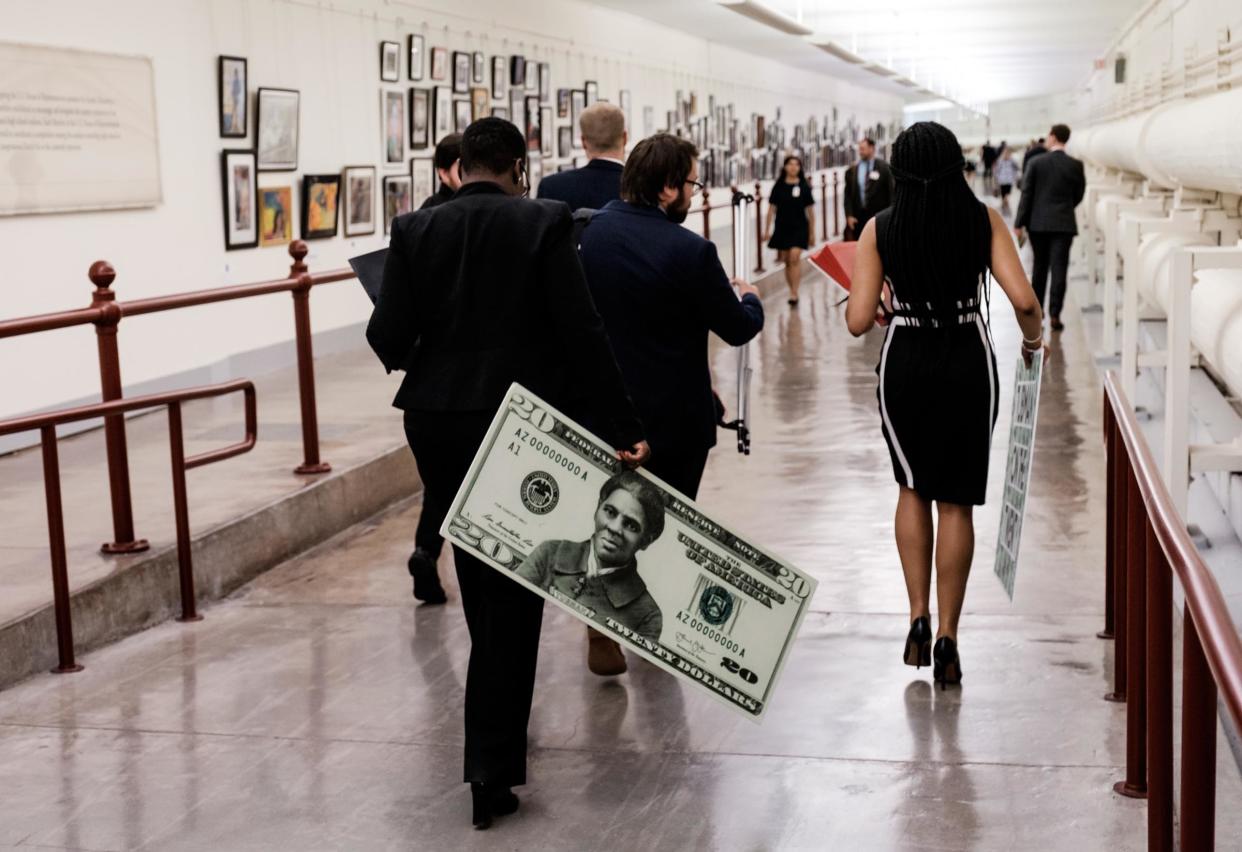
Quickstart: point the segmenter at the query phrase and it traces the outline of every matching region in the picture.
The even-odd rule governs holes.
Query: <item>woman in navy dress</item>
[[[794,155],[785,159],[781,175],[774,184],[770,193],[764,240],[769,240],[768,247],[777,250],[778,261],[784,263],[784,272],[789,289],[788,304],[797,306],[802,273],[801,262],[802,252],[809,248],[814,229],[814,201],[810,184],[804,174],[801,160]],[[775,219],[775,232],[772,226]]]
[[[896,180],[894,204],[865,226],[858,245],[846,319],[850,332],[857,337],[873,327],[886,284],[891,298],[890,322],[878,366],[880,419],[899,489],[894,531],[909,596],[911,624],[902,658],[910,666],[934,665],[934,679],[943,685],[960,683],[962,674],[957,645],[958,624],[974,549],[973,506],[984,504],[993,427],[997,414],[997,372],[988,321],[988,274],[993,275],[1013,307],[1024,338],[1023,353],[1028,362],[1043,345],[1041,308],[1018,258],[1014,242],[1000,215],[977,199],[963,176],[964,163],[957,139],[947,128],[933,122],[916,122],[894,142],[891,166]],[[930,622],[930,599],[933,553],[937,575],[938,628],[933,652]],[[933,503],[938,519],[933,528]]]

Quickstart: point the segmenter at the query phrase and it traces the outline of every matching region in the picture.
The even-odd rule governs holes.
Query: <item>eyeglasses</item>
[[[706,185],[702,182],[688,179],[684,182],[691,185],[696,188],[695,189],[696,192],[706,192]]]

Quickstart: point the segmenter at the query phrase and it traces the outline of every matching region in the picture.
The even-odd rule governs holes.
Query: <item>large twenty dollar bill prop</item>
[[[815,588],[815,580],[706,515],[693,502],[646,472],[625,469],[609,446],[515,383],[497,414],[440,531],[453,544],[468,551],[660,667],[688,680],[749,718],[762,716]]]
[[[995,566],[995,571],[1010,599],[1013,599],[1019,549],[1026,503],[1028,495],[1040,391],[1040,383],[1043,355],[1042,351],[1034,353],[1030,368],[1020,358],[1017,365],[1014,400],[1001,517]]]

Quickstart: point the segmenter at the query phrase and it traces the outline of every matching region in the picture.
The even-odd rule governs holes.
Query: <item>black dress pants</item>
[[[454,558],[471,644],[465,695],[465,740],[464,781],[517,787],[526,781],[527,729],[532,702],[544,599],[459,548],[454,546]],[[447,509],[456,494],[485,435],[493,415],[489,413],[406,412],[405,429],[423,481],[426,499]]]
[[[1040,303],[1044,305],[1048,276],[1051,271],[1052,284],[1050,296],[1046,306],[1047,313],[1054,318],[1060,317],[1066,295],[1069,257],[1070,250],[1074,235],[1070,233],[1031,232],[1030,237],[1034,258],[1032,274],[1032,284]]]
[[[689,449],[663,449],[653,446],[651,458],[646,468],[649,472],[666,482],[691,499],[696,499],[710,449],[708,447]]]

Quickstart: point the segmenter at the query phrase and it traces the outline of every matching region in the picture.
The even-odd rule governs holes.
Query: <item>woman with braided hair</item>
[[[873,326],[886,283],[891,297],[890,322],[877,370],[879,410],[899,491],[894,531],[909,597],[911,624],[903,655],[904,663],[918,667],[934,663],[934,679],[942,685],[961,683],[962,672],[957,647],[958,624],[974,549],[973,506],[984,504],[992,433],[997,413],[997,371],[988,324],[989,273],[994,276],[1013,307],[1024,338],[1023,353],[1028,362],[1043,345],[1041,308],[1020,262],[1013,240],[1001,216],[976,198],[963,176],[964,161],[954,133],[934,122],[918,122],[900,134],[893,145],[891,167],[896,180],[894,203],[865,227],[859,240],[847,312],[850,333],[859,337]],[[937,576],[938,626],[934,651],[929,618],[933,553]]]

